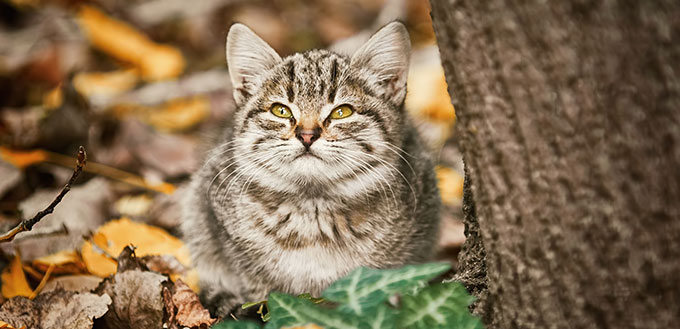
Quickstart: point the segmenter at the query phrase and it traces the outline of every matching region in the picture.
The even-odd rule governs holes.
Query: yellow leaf
[[[117,256],[126,245],[135,245],[137,256],[169,254],[173,256],[185,266],[190,266],[190,259],[188,251],[181,241],[159,228],[140,223],[134,222],[127,218],[111,221],[101,227],[93,237],[94,246],[90,241],[84,241],[81,254],[89,272],[100,277],[105,277],[116,272],[116,263],[109,256]]]
[[[53,254],[38,258],[32,261],[32,266],[40,271],[44,273],[51,267],[53,267],[53,273],[58,274],[82,274],[87,272],[85,265],[78,253],[72,250],[64,250]]]
[[[45,286],[51,277],[51,275],[55,267],[54,263],[50,265],[42,279],[39,283],[35,290],[33,291],[29,297],[29,299],[34,299],[40,292]]]
[[[115,202],[114,206],[117,212],[125,216],[141,216],[147,213],[150,208],[153,204],[153,198],[145,193],[140,195],[133,196],[127,195],[122,197]]]
[[[9,324],[1,320],[0,321],[0,329],[26,329],[26,326],[23,326],[19,328],[16,328]]]
[[[418,65],[411,70],[408,77],[408,88],[405,106],[409,111],[417,116],[423,117],[431,120],[448,124],[455,124],[455,111],[448,93],[447,86],[443,69],[438,62]]]
[[[13,150],[0,146],[0,155],[3,160],[11,164],[20,169],[23,169],[31,165],[43,162],[47,160],[48,156],[47,152],[40,150],[33,150],[27,151]]]
[[[109,97],[118,95],[135,87],[139,79],[137,71],[132,69],[107,72],[78,73],[73,79],[74,88],[82,95],[88,97]]]
[[[203,121],[210,114],[210,105],[208,100],[204,97],[191,97],[193,98],[179,99],[172,100],[158,106],[139,106],[127,104],[118,105],[114,108],[114,112],[121,117],[129,115],[135,116],[154,127],[159,131],[172,132],[180,132],[188,129]]]
[[[454,169],[442,166],[438,166],[435,168],[438,181],[438,185],[440,192],[442,201],[445,205],[454,206],[459,204],[462,200],[464,178],[454,170]]]
[[[43,97],[43,107],[48,110],[55,109],[61,106],[63,102],[63,92],[60,84],[58,86],[46,93]]]
[[[204,120],[210,112],[210,106],[208,100],[202,97],[195,97],[188,99],[177,99],[169,102],[158,108],[153,109],[148,112],[145,121],[159,130],[169,132],[179,132],[192,127]]]
[[[33,292],[26,279],[22,266],[20,256],[17,254],[13,259],[10,264],[3,272],[1,275],[2,287],[2,296],[8,299],[17,296],[29,297]]]
[[[139,69],[142,77],[147,80],[161,80],[175,77],[182,73],[185,63],[183,56],[179,50],[170,46],[157,44],[128,24],[109,17],[94,7],[85,5],[81,7],[78,17],[80,25],[87,35],[93,46],[106,53],[118,59],[132,64]]]

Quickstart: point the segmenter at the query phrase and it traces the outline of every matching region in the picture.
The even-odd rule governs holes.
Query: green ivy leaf
[[[392,329],[397,328],[397,311],[384,303],[379,305],[375,308],[371,314],[367,314],[359,319],[358,329]]]
[[[272,329],[277,329],[283,327],[300,326],[313,323],[327,329],[340,329],[357,328],[358,322],[357,318],[334,310],[321,307],[304,298],[299,298],[285,294],[274,292],[270,294],[268,302],[271,318],[265,328]]]
[[[262,327],[258,324],[254,322],[241,320],[239,321],[230,320],[226,321],[223,321],[211,327],[211,329],[261,329]]]
[[[427,281],[448,270],[451,265],[444,263],[432,263],[430,264],[405,266],[397,269],[383,270],[360,268],[335,282],[323,292],[322,296],[327,299],[342,304],[339,309],[348,310],[357,315],[373,312],[375,307],[387,300],[393,293],[404,292],[423,281]]]
[[[429,286],[423,289],[413,296],[407,295],[402,296],[401,301],[401,311],[399,315],[398,328],[419,329],[449,328],[464,329],[482,329],[483,327],[480,320],[470,314],[467,307],[474,299],[459,282],[449,282]]]

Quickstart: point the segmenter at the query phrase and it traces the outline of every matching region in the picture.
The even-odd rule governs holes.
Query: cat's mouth
[[[320,157],[313,153],[312,152],[311,150],[307,150],[303,151],[294,158],[294,160],[305,158],[316,158],[320,160],[322,160]]]

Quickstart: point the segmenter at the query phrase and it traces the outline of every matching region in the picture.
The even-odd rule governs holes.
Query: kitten
[[[227,60],[238,109],[220,144],[212,150],[206,163],[194,176],[184,202],[182,230],[200,277],[201,297],[214,315],[225,316],[243,302],[263,300],[271,290],[294,294],[307,293],[318,296],[330,283],[358,267],[388,268],[427,261],[432,254],[438,231],[440,200],[432,165],[404,109],[410,44],[406,28],[395,21],[381,29],[350,58],[325,50],[314,50],[282,58],[268,45],[244,25],[236,24],[231,27],[227,39]]]

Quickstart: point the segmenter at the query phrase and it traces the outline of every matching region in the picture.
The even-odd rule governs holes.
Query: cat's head
[[[226,54],[236,102],[240,109],[236,113],[234,138],[240,170],[260,181],[267,179],[274,185],[291,184],[301,186],[352,181],[356,184],[384,184],[393,173],[401,142],[401,134],[406,114],[403,108],[410,51],[409,36],[403,24],[396,22],[384,26],[350,57],[323,50],[315,50],[282,58],[265,42],[244,25],[236,24],[231,27],[227,40]]]

